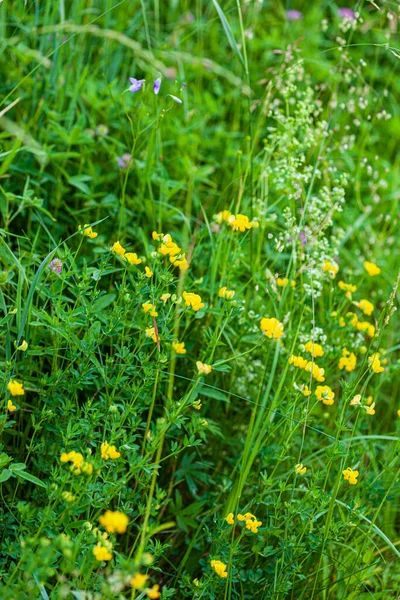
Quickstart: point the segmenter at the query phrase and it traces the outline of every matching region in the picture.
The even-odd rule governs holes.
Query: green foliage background
[[[345,22],[337,16],[340,4],[329,1],[286,3],[262,0],[127,0],[15,2],[4,0],[0,6],[0,239],[1,381],[1,500],[0,595],[3,600],[141,598],[147,593],[133,590],[129,582],[136,572],[147,572],[163,598],[388,599],[399,595],[399,416],[397,286],[399,263],[399,4],[390,1],[356,2],[357,22]],[[304,343],[313,337],[324,346],[325,383],[336,392],[333,407],[304,397],[298,387],[310,380],[288,364],[288,356],[304,354]],[[114,560],[100,564],[93,555],[99,516],[107,509],[124,511],[131,520],[126,534],[112,537]],[[157,255],[153,230],[170,234],[191,260],[188,272],[179,271]],[[363,297],[376,306],[369,320],[377,329],[373,339],[353,327],[346,316]],[[218,225],[212,216],[225,209],[250,216],[260,226],[243,233]],[[60,460],[61,451],[79,450],[94,467],[92,476],[74,475]],[[224,520],[229,512],[253,512],[263,523],[256,535]],[[260,318],[275,317],[284,323],[282,343],[261,336]],[[140,307],[147,300],[157,304],[160,347],[144,334],[154,321]],[[117,239],[144,262],[132,268],[109,251]],[[206,307],[197,313],[177,303],[184,289],[201,295]],[[26,394],[13,400],[18,410],[7,411],[9,378],[24,382]],[[357,353],[357,369],[349,374],[337,368],[344,347]],[[376,401],[375,416],[348,404],[357,393]],[[105,462],[99,448],[105,440],[117,446],[122,458]],[[385,373],[372,374],[367,357],[378,351],[384,361]],[[349,466],[360,470],[357,486],[344,483],[341,470]],[[229,577],[221,579],[210,567],[211,558],[226,563]],[[327,259],[338,262],[339,272],[334,281],[321,267]],[[379,264],[381,275],[369,278],[362,265],[366,259]],[[141,92],[128,93],[129,77],[147,80]],[[358,286],[351,299],[337,286],[338,279]],[[197,360],[214,365],[211,375],[202,376],[195,370]],[[99,235],[91,241],[77,230],[88,222]],[[222,285],[237,292],[231,303],[217,296]],[[173,340],[184,341],[188,352],[180,356],[170,350]],[[288,21],[284,14],[292,7],[304,12],[301,21]],[[277,288],[276,276],[296,280],[296,287]],[[116,159],[128,152],[132,157],[127,169],[118,168]],[[60,276],[48,267],[55,256],[64,263]],[[293,468],[302,461],[308,468],[305,476],[296,475]],[[163,77],[159,96],[152,94],[155,77]],[[24,338],[29,343],[27,352],[15,350]],[[158,298],[167,291],[173,298],[164,304]],[[145,264],[155,272],[151,280],[144,275]],[[75,495],[74,503],[65,502],[64,491]]]

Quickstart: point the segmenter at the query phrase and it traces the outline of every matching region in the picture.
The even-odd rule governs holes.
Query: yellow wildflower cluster
[[[372,402],[373,399],[371,395],[367,399],[367,403],[366,405],[362,405],[361,402],[361,394],[357,394],[351,399],[350,404],[352,406],[362,406],[364,409],[368,415],[374,415],[375,413],[375,402]]]
[[[113,459],[117,459],[121,456],[120,452],[117,451],[115,446],[110,444],[106,441],[101,444],[101,456],[104,460]]]
[[[112,547],[111,543],[107,540],[103,540],[103,542],[98,542],[96,546],[93,549],[93,554],[98,561],[110,561],[112,558]]]
[[[342,471],[344,478],[344,479],[348,481],[351,485],[353,485],[357,484],[357,478],[359,474],[359,471],[355,470],[353,470],[349,467]]]
[[[25,390],[24,389],[23,384],[22,384],[15,380],[11,379],[8,383],[7,388],[11,395],[14,396],[20,396],[25,394]]]
[[[370,276],[375,276],[379,274],[380,274],[381,270],[376,264],[368,261],[365,261],[364,263],[364,267],[367,272]]]
[[[372,313],[374,309],[374,305],[366,299],[363,299],[358,302],[355,302],[355,304],[358,308],[362,310],[365,315],[370,316]]]
[[[89,475],[93,473],[93,468],[92,464],[85,461],[83,455],[80,453],[75,451],[71,451],[67,453],[63,452],[60,457],[60,461],[64,463],[68,462],[72,462],[71,469],[74,474],[80,474],[81,472],[85,473]]]
[[[359,321],[358,316],[352,312],[348,312],[346,315],[350,325],[357,328],[360,331],[365,331],[369,337],[374,337],[375,333],[375,326],[367,321]],[[347,324],[345,320],[342,316],[340,319],[340,326],[343,327]]]
[[[244,521],[246,525],[246,528],[253,533],[257,533],[258,531],[258,527],[262,526],[262,522],[257,520],[257,518],[252,514],[248,512],[244,515],[243,515],[239,513],[237,516],[238,521]]]
[[[158,339],[156,332],[154,327],[150,327],[152,328],[148,328],[144,331],[146,332],[146,336],[152,339],[154,343],[157,343]]]
[[[191,307],[193,310],[197,312],[199,310],[204,307],[204,303],[203,303],[201,298],[200,295],[193,293],[189,293],[184,291],[182,295],[184,300],[187,307]]]
[[[316,381],[321,383],[325,381],[325,376],[324,378],[325,369],[321,368],[315,363],[311,361],[307,361],[307,360],[300,356],[291,355],[288,360],[290,364],[292,364],[296,367],[301,368],[307,371],[307,372],[311,372],[313,377]]]
[[[187,350],[185,348],[185,343],[183,342],[177,342],[177,341],[172,343],[172,347],[177,354],[186,354]]]
[[[172,239],[170,234],[157,233],[156,231],[153,231],[152,236],[153,240],[162,242],[158,249],[158,253],[164,256],[169,256],[169,260],[173,265],[178,267],[182,270],[185,270],[189,268],[189,264],[184,253],[182,255],[182,250]]]
[[[322,270],[329,273],[329,274],[332,279],[335,278],[339,270],[339,266],[334,262],[329,261],[331,260],[326,260],[322,266]]]
[[[349,352],[346,348],[343,348],[342,352],[342,356],[339,361],[338,365],[340,370],[344,369],[348,372],[352,372],[356,367],[357,359],[354,353],[353,352]]]
[[[226,572],[227,567],[225,564],[218,560],[211,560],[211,566],[220,578],[227,578],[228,573]]]
[[[373,353],[368,359],[368,360],[370,367],[374,373],[380,373],[384,371],[384,367],[381,366],[380,358],[380,354],[378,353]]]
[[[287,278],[282,278],[278,277],[276,280],[278,287],[286,287],[290,284],[291,287],[295,287],[296,285],[296,281],[294,280],[290,280]]]
[[[283,324],[275,318],[262,318],[260,324],[260,328],[263,333],[269,338],[278,339],[284,335],[284,331]]]
[[[150,588],[147,589],[146,592],[147,597],[152,600],[157,600],[160,596],[159,587],[160,587],[157,583]]]
[[[158,315],[158,313],[155,308],[155,305],[151,303],[147,302],[146,303],[142,303],[142,307],[145,313],[149,313],[151,317],[157,317]]]
[[[131,580],[130,582],[133,588],[137,590],[144,591],[149,599],[158,599],[160,596],[159,587],[158,583],[149,588],[144,589],[146,583],[150,575],[137,573]]]
[[[235,291],[233,290],[227,290],[229,289],[225,286],[219,289],[219,297],[227,300],[231,300],[235,295]]]
[[[220,225],[221,225],[225,222],[235,231],[243,232],[250,229],[259,227],[259,222],[254,220],[250,221],[246,215],[241,214],[233,215],[229,210],[224,210],[214,215],[213,219]]]
[[[96,238],[98,235],[98,233],[94,232],[91,227],[88,226],[88,224],[84,224],[84,226],[79,225],[78,229],[79,229],[80,232],[82,230],[84,235],[92,239]]]
[[[9,399],[7,403],[7,410],[11,413],[15,411],[17,407],[14,405],[11,399]]]
[[[303,463],[300,463],[295,466],[295,473],[300,475],[304,475],[306,473],[307,469],[307,467],[303,466]]]
[[[116,241],[111,248],[111,251],[119,256],[122,260],[126,260],[129,264],[133,265],[137,265],[142,263],[142,259],[138,258],[137,254],[130,252],[126,252],[126,249],[121,245],[119,241]],[[148,269],[148,267],[145,268]]]
[[[317,386],[315,393],[316,397],[320,400],[326,405],[332,405],[334,404],[334,400],[335,394],[331,389],[329,386],[325,385],[326,386]]]
[[[197,369],[200,374],[207,374],[211,373],[212,369],[212,366],[201,362],[202,361],[197,361],[196,364]]]
[[[355,285],[343,282],[344,281],[339,281],[338,283],[338,287],[342,290],[346,292],[346,297],[351,298],[351,294],[355,292],[356,292],[357,288]]]
[[[107,510],[99,519],[100,524],[105,527],[108,533],[113,533],[115,532],[120,534],[125,533],[128,525],[129,520],[127,516],[123,513],[119,511],[113,511]]]
[[[311,353],[313,357],[313,358],[322,357],[324,353],[324,351],[321,345],[316,343],[311,340],[305,344],[305,351]]]

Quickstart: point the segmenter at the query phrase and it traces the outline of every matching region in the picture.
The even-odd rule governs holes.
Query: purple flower
[[[339,8],[338,13],[339,17],[342,19],[344,19],[355,20],[356,18],[354,11],[352,9],[344,7],[345,8]]]
[[[127,153],[124,153],[124,154],[116,159],[117,161],[118,167],[122,169],[125,169],[129,167],[131,162],[131,154]]]
[[[144,85],[145,80],[138,80],[134,78],[129,78],[129,82],[130,81],[132,85],[129,87],[129,91],[133,93],[138,91],[142,89],[143,83]]]
[[[307,241],[307,237],[305,232],[300,232],[299,235],[300,242],[304,245],[306,245]]]
[[[162,80],[161,78],[157,78],[154,82],[153,86],[153,90],[155,95],[159,95],[158,94],[160,90]]]
[[[182,104],[182,100],[179,98],[171,94],[166,94],[169,96],[176,102],[180,104]]]
[[[300,11],[293,9],[286,11],[286,17],[288,21],[297,21],[302,19],[303,17],[302,13]]]
[[[58,258],[54,258],[49,264],[50,269],[54,272],[58,274],[61,274],[63,266],[63,265],[62,261]]]

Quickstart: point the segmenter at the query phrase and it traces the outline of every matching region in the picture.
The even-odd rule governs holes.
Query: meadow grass
[[[398,304],[399,264],[399,3],[379,0],[347,6],[330,1],[283,3],[271,0],[69,0],[18,3],[5,0],[0,5],[0,232],[1,418],[0,478],[1,500],[0,593],[1,600],[134,600],[153,598],[314,600],[399,598],[400,432]]]

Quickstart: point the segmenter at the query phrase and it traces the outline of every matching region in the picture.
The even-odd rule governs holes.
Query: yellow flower
[[[194,311],[197,311],[204,307],[204,303],[202,303],[202,299],[201,299],[200,295],[193,293],[189,293],[184,291],[183,294],[183,298],[187,307],[191,307]]]
[[[201,362],[202,361],[196,361],[196,366],[198,370],[199,373],[206,374],[206,375],[210,373],[212,370],[212,366]]]
[[[400,418],[400,408],[397,412],[397,413]]]
[[[164,234],[162,233],[158,233],[155,231],[153,231],[152,234],[152,239],[155,240],[159,240],[163,238]]]
[[[129,520],[127,516],[123,513],[119,511],[113,511],[107,510],[99,519],[100,524],[105,527],[108,533],[112,533],[116,532],[120,534],[125,533],[128,525]]]
[[[211,560],[211,566],[218,575],[222,578],[227,578],[228,574],[226,570],[227,568],[225,564],[218,560]]]
[[[174,342],[173,341],[172,346],[174,350],[177,354],[186,354],[187,350],[185,348],[185,343],[183,342]]]
[[[91,463],[86,463],[82,454],[75,451],[71,451],[67,453],[63,452],[60,457],[60,461],[64,463],[67,462],[71,462],[72,466],[71,468],[75,474],[80,474],[82,470],[90,475],[93,470]]]
[[[365,315],[370,316],[372,313],[374,309],[374,305],[366,299],[363,299],[358,302],[355,303],[357,307],[363,311]]]
[[[229,226],[232,227],[233,231],[239,231],[243,232],[247,229],[251,229],[252,225],[252,221],[251,223],[246,215],[240,214],[235,215],[231,215],[227,221]]]
[[[370,367],[374,373],[380,373],[384,371],[384,367],[382,367],[379,358],[379,353],[375,353],[368,358],[369,363]]]
[[[219,289],[219,294],[218,292],[219,297],[227,300],[231,300],[235,295],[235,291],[233,290],[227,290],[229,289],[225,286]]]
[[[338,287],[344,291],[345,291],[351,294],[352,293],[356,292],[357,288],[355,285],[343,282],[344,281],[339,281],[338,283]]]
[[[13,404],[12,400],[9,399],[7,403],[7,408],[10,413],[14,412],[15,411],[17,407]]]
[[[368,336],[373,337],[374,337],[375,333],[375,326],[366,321],[359,321],[356,326],[359,331],[366,331]]]
[[[174,242],[172,240],[170,236],[169,235],[166,241],[158,248],[158,252],[164,256],[168,256],[172,257],[177,255],[181,252],[181,248]],[[165,236],[164,241],[165,239],[167,236]]]
[[[98,542],[96,546],[93,549],[93,553],[97,561],[108,561],[112,559],[112,553],[109,549],[104,546],[99,542]]]
[[[338,365],[340,370],[344,369],[348,372],[352,372],[356,367],[357,359],[354,353],[352,351],[351,353],[345,348],[343,348],[342,352],[342,356],[339,361]]]
[[[153,276],[153,272],[151,270],[148,266],[145,266],[145,273],[146,277],[151,278]]]
[[[304,475],[306,473],[307,469],[307,467],[304,467],[302,463],[300,463],[295,466],[295,473],[300,475]]]
[[[26,340],[23,340],[21,344],[17,347],[17,350],[25,352],[27,350],[28,346],[28,344]]]
[[[167,302],[167,301],[171,296],[171,294],[169,293],[165,293],[160,296],[160,300],[165,303]]]
[[[188,269],[189,268],[189,264],[186,258],[185,254],[181,254],[180,257],[176,256],[170,256],[170,261],[174,266],[178,267],[183,271]]]
[[[144,331],[146,332],[146,336],[152,339],[153,341],[153,342],[157,343],[157,337],[154,326],[150,328],[148,328]]]
[[[228,524],[230,525],[234,524],[234,515],[231,511],[231,513],[229,513],[225,519]]]
[[[339,270],[339,266],[335,263],[328,260],[326,260],[322,266],[322,270],[325,272],[328,272],[331,277],[331,278],[335,278]]]
[[[317,386],[315,393],[318,399],[322,401],[325,405],[330,405],[334,404],[334,398],[335,394],[331,389],[329,386],[325,385],[326,386]]]
[[[134,589],[139,590],[143,589],[144,586],[146,582],[149,578],[149,576],[150,575],[137,573],[131,580],[130,583]]]
[[[16,381],[11,379],[8,384],[7,387],[8,390],[12,396],[20,396],[25,394],[25,391],[22,384]]]
[[[142,303],[142,307],[145,313],[149,312],[151,317],[156,317],[158,316],[158,312],[155,310],[155,306],[151,303],[146,302],[148,303]]]
[[[372,276],[374,276],[380,274],[381,270],[376,264],[368,261],[365,261],[364,263],[364,267],[369,275]]]
[[[86,224],[82,227],[80,224],[78,228],[80,232],[83,228],[83,234],[86,236],[92,239],[96,238],[98,235],[98,233],[94,232],[91,227],[88,226],[88,224]]]
[[[156,584],[152,586],[152,588],[147,589],[146,592],[147,597],[152,600],[156,600],[160,597],[159,586],[160,585]]]
[[[261,319],[260,326],[261,331],[269,338],[278,339],[284,335],[283,324],[275,318],[265,318],[265,317]]]
[[[370,396],[368,396],[366,402],[368,406],[372,404],[373,400],[373,398],[370,394]]]
[[[291,355],[288,360],[290,364],[292,364],[296,367],[300,368],[305,369],[308,363],[308,361],[302,357],[300,356]]]
[[[361,404],[361,396],[362,395],[358,394],[354,396],[350,402],[351,407],[352,406],[356,406]]]
[[[117,242],[115,242],[111,248],[111,251],[119,256],[124,259],[125,257],[125,253],[126,251],[120,243],[118,240]]]
[[[125,256],[126,260],[132,265],[137,265],[142,263],[142,259],[138,258],[137,254],[136,253],[128,252],[130,253],[126,253]]]
[[[314,358],[321,357],[323,356],[324,352],[324,351],[321,345],[316,343],[311,340],[305,344],[305,351],[311,353]]]
[[[305,385],[301,391],[304,396],[307,397],[311,395],[312,393],[310,389],[309,389],[307,385]]]
[[[277,285],[280,287],[286,287],[288,284],[289,283],[289,279],[287,278],[282,278],[278,277],[276,280]]]
[[[324,372],[325,372],[323,368],[317,367],[319,366],[315,363],[314,363],[310,361],[306,363],[305,369],[307,372],[311,372],[314,379],[318,382],[323,382],[325,381]]]
[[[258,527],[262,525],[262,522],[257,520],[257,518],[252,514],[248,512],[244,515],[243,515],[239,513],[237,517],[239,521],[245,521],[246,525],[246,528],[254,533],[258,533]]]
[[[213,216],[214,220],[220,225],[224,222],[228,222],[231,216],[233,216],[231,212],[228,210],[224,210],[220,212]]]
[[[375,402],[374,402],[369,406],[365,406],[364,408],[366,412],[366,414],[370,415],[374,415],[376,411],[375,410]]]
[[[342,471],[344,478],[344,479],[348,481],[351,485],[353,485],[357,484],[357,478],[359,474],[360,473],[356,470],[353,471],[350,467],[349,467]]]
[[[120,452],[117,451],[115,445],[111,445],[106,441],[101,444],[101,457],[106,460],[111,459],[117,459],[121,456]]]

